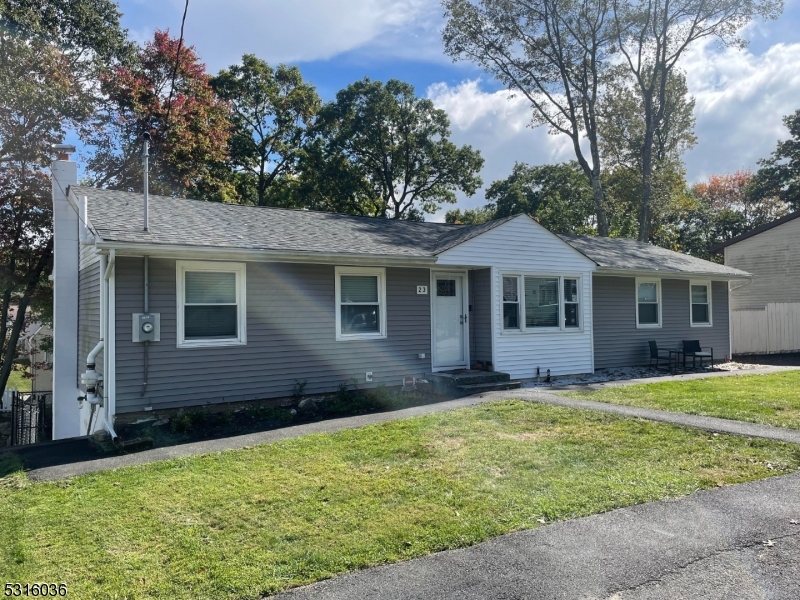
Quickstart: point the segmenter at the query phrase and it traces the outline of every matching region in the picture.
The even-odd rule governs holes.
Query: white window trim
[[[690,327],[713,327],[713,316],[712,293],[712,286],[710,280],[690,280],[689,285],[689,309]],[[702,285],[707,287],[708,309],[709,321],[706,323],[695,323],[693,320],[691,285]]]
[[[584,307],[583,274],[562,273],[518,272],[501,272],[500,299],[501,308],[500,313],[500,335],[509,335],[549,334],[554,333],[575,334],[584,333]],[[525,286],[524,277],[547,278],[553,278],[558,279],[559,291],[559,327],[527,327],[525,304]],[[518,295],[520,328],[516,329],[503,329],[502,324],[502,277],[518,277]],[[577,280],[579,321],[579,327],[565,327],[564,279],[572,279]]]
[[[247,316],[246,301],[246,263],[205,261],[195,261],[177,260],[176,265],[177,328],[177,348],[196,348],[241,346],[247,344],[246,331]],[[237,338],[225,339],[185,339],[185,313],[184,309],[185,301],[185,275],[186,271],[226,272],[232,272],[236,274],[237,327],[238,333]]]
[[[663,308],[661,279],[657,278],[637,278],[635,280],[635,288],[634,292],[636,327],[638,329],[653,329],[662,328],[663,322],[662,311],[663,313]],[[640,283],[655,283],[656,285],[658,304],[658,323],[654,324],[639,324],[639,309],[638,290]]]
[[[335,317],[336,341],[380,339],[387,338],[386,282],[385,268],[355,267],[335,267]],[[373,275],[378,277],[378,303],[380,316],[379,325],[379,332],[367,333],[345,334],[341,333],[341,284],[340,279],[341,275]]]

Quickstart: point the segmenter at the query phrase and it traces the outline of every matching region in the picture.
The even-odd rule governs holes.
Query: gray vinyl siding
[[[649,360],[648,340],[655,340],[660,349],[678,349],[684,339],[698,339],[702,346],[713,347],[715,360],[730,357],[727,282],[712,282],[712,295],[713,327],[690,327],[689,281],[662,279],[662,328],[636,329],[635,277],[620,277],[594,276],[593,283],[595,368],[606,368],[647,364]]]
[[[767,303],[800,303],[800,264],[797,259],[797,241],[800,236],[800,219],[795,219],[774,228],[725,248],[725,264],[753,274],[752,282],[733,282],[731,294],[731,310],[764,309]]]
[[[471,322],[469,326],[471,341],[471,361],[492,361],[491,310],[491,269],[477,269],[470,271],[471,279],[471,302],[472,310],[470,314]]]
[[[374,384],[401,385],[403,375],[421,375],[430,371],[430,295],[416,295],[416,285],[430,285],[429,269],[386,268],[387,306],[387,339],[340,341],[335,340],[335,266],[247,262],[246,269],[247,346],[214,348],[176,348],[176,267],[174,259],[150,259],[150,311],[161,313],[161,341],[150,344],[147,392],[143,395],[143,344],[131,342],[131,313],[142,311],[143,258],[119,258],[116,262],[116,404],[118,413],[135,412],[152,405],[154,409],[290,396],[296,380],[307,380],[306,394],[333,392],[339,385],[355,377],[360,387],[365,387],[365,372],[372,371]],[[423,352],[426,359],[417,358]]]
[[[80,381],[80,374],[86,370],[85,360],[90,351],[95,347],[100,338],[100,263],[96,261],[79,272],[78,341],[78,355],[77,360],[76,383]],[[103,355],[101,351],[96,360],[96,372],[103,373]]]

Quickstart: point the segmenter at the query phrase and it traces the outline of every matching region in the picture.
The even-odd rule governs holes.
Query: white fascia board
[[[157,258],[252,261],[261,261],[318,264],[353,265],[393,266],[404,267],[414,266],[429,267],[437,262],[434,257],[407,257],[392,255],[362,255],[343,253],[293,252],[269,250],[176,245],[105,241],[99,241],[94,244],[101,251],[116,250],[117,256],[148,256]]]
[[[708,279],[714,281],[751,280],[753,276],[750,274],[728,274],[697,272],[689,272],[662,270],[646,270],[616,269],[599,267],[593,274],[600,276],[637,277],[653,277],[665,279]]]

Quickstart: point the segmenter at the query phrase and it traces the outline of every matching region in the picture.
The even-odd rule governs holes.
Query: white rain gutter
[[[665,279],[708,279],[720,281],[743,280],[752,280],[752,274],[743,272],[739,273],[725,273],[695,272],[664,270],[654,269],[650,270],[640,269],[631,269],[605,268],[601,267],[593,272],[595,275],[604,276],[635,277],[657,277]]]

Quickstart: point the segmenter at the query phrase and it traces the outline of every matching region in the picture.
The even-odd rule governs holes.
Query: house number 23
[[[428,291],[428,286],[416,286],[417,292],[417,294],[427,295]]]

